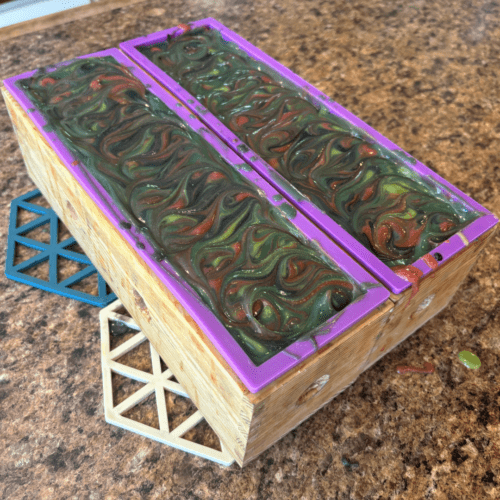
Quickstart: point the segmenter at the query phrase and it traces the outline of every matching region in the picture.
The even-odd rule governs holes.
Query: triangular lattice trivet
[[[133,319],[125,313],[121,315],[118,311],[126,311],[118,300],[100,311],[101,333],[101,349],[103,380],[105,416],[107,422],[133,432],[184,451],[218,463],[225,466],[231,465],[234,461],[220,441],[221,451],[188,440],[182,437],[205,419],[198,410],[170,432],[165,395],[165,390],[183,397],[190,398],[178,382],[171,380],[173,373],[167,368],[162,372],[161,358],[149,342]],[[155,394],[159,428],[158,429],[122,415],[137,406],[154,393]],[[150,350],[152,373],[140,370],[115,361],[139,346],[144,342],[148,342]],[[146,384],[114,407],[113,399],[113,389],[112,373]],[[110,322],[126,325],[129,329],[139,332],[112,350],[111,348],[111,331]]]
[[[107,284],[85,254],[71,250],[71,246],[78,244],[72,236],[58,242],[59,219],[53,209],[29,202],[41,196],[40,190],[34,190],[13,200],[11,204],[5,275],[11,279],[38,288],[97,306],[102,307],[117,299],[116,295],[106,290]],[[69,277],[58,282],[58,263],[64,259],[79,263],[85,267]],[[93,276],[97,273],[97,295],[70,288]],[[19,245],[39,252],[25,261],[15,264],[16,254],[16,249]],[[48,262],[48,279],[44,280],[27,274],[27,270]],[[27,237],[27,234],[47,224],[48,236],[48,243]],[[18,226],[18,214],[22,210],[39,215],[35,219]]]

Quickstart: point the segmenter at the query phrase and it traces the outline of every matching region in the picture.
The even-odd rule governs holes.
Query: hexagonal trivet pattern
[[[5,273],[8,278],[38,288],[100,307],[105,306],[116,299],[116,294],[106,291],[107,285],[90,260],[85,254],[71,250],[72,246],[78,243],[72,236],[59,242],[58,232],[60,221],[53,210],[30,202],[41,196],[40,190],[34,190],[13,200],[11,204]],[[62,281],[58,281],[58,267],[63,258],[87,266]],[[70,288],[92,276],[97,273],[97,295]],[[47,261],[49,264],[48,281],[26,274],[28,270]],[[39,252],[30,258],[15,265],[16,253],[16,248],[20,245]],[[49,235],[49,242],[43,242],[28,236],[29,233],[46,224]],[[38,215],[37,217],[24,224],[18,225],[18,217],[21,210]]]
[[[105,416],[107,422],[138,434],[184,451],[218,463],[225,466],[231,465],[234,461],[220,441],[221,451],[182,438],[187,433],[205,419],[198,410],[171,431],[169,425],[165,395],[165,390],[188,399],[189,397],[180,384],[172,379],[174,375],[169,368],[162,370],[162,360],[154,348],[149,342],[136,323],[130,316],[117,312],[124,309],[119,299],[100,311],[101,333],[101,351]],[[155,398],[159,429],[145,424],[123,415],[154,393]],[[142,344],[147,341],[150,350],[152,374],[116,361]],[[146,384],[114,407],[112,372],[144,384]],[[111,323],[120,324],[138,333],[111,350]]]

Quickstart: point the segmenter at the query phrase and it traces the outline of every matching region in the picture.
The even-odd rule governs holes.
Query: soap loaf
[[[121,43],[120,48],[151,74],[195,113],[236,152],[280,191],[284,196],[391,290],[394,309],[371,357],[374,362],[393,348],[447,305],[493,233],[497,220],[491,213],[314,87],[214,19],[209,18]]]

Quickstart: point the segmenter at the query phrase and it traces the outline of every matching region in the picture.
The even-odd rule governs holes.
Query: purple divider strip
[[[174,295],[202,329],[250,392],[255,393],[300,363],[314,352],[312,342],[299,340],[287,348],[291,354],[282,351],[259,366],[255,366],[243,350],[215,315],[201,300],[194,290],[182,281],[175,269],[166,261],[158,262],[153,258],[154,249],[147,239],[133,226],[131,230],[127,230],[119,225],[128,221],[101,185],[68,150],[54,132],[48,132],[43,128],[47,123],[44,117],[33,105],[24,92],[15,85],[15,81],[35,75],[36,69],[4,80],[5,87],[16,99],[63,162],[102,212]],[[301,213],[297,212],[296,216],[289,219],[299,228],[308,239],[316,242],[322,251],[367,291],[359,297],[323,326],[322,333],[313,334],[318,346],[322,346],[336,338],[371,312],[389,298],[389,292],[349,256],[345,251],[338,247]],[[133,74],[143,82],[149,91],[158,97],[195,132],[203,136],[221,155],[231,165],[241,165],[242,159],[231,150],[185,107],[117,49],[113,48],[79,57],[83,58],[111,56],[131,70]],[[241,174],[256,185],[272,205],[278,207],[287,202],[280,197],[278,192],[255,171],[238,170]],[[70,64],[74,59],[47,68],[49,72],[54,71],[60,66]],[[145,245],[142,249],[137,244]]]
[[[410,287],[410,283],[400,277],[390,268],[314,204],[300,195],[287,180],[252,150],[242,153],[237,147],[245,144],[193,96],[137,50],[138,46],[147,46],[162,42],[170,35],[180,34],[184,32],[183,28],[175,27],[121,43],[119,48],[132,59],[148,71],[164,86],[175,95],[239,155],[243,158],[281,193],[311,219],[337,243],[344,248],[390,289],[393,293],[398,294]],[[286,80],[308,93],[313,102],[325,107],[333,114],[345,119],[389,150],[402,151],[402,149],[346,109],[287,68],[260,50],[213,18],[207,18],[191,23],[192,28],[207,26],[220,32],[224,39],[232,42],[254,59],[262,62],[281,75]],[[499,221],[489,211],[443,178],[418,161],[413,162],[398,158],[410,168],[422,175],[432,179],[447,188],[457,201],[484,214],[483,216],[470,223],[462,232],[466,231],[468,240],[472,241],[495,225]],[[460,237],[452,237],[430,252],[448,256],[437,264],[441,265],[466,246]],[[412,264],[416,267],[429,269],[421,258]],[[289,191],[295,191],[298,196],[294,197]],[[287,185],[288,189],[282,188],[283,184]],[[410,160],[411,156],[406,153]]]

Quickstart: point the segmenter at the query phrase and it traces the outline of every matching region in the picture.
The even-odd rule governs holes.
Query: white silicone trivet
[[[117,312],[124,307],[118,299],[100,311],[101,336],[101,351],[105,416],[107,422],[170,446],[215,462],[225,466],[231,465],[234,461],[221,442],[221,451],[182,438],[182,436],[197,425],[204,419],[199,410],[170,432],[164,390],[189,398],[180,384],[169,379],[173,377],[173,373],[168,369],[162,372],[160,357],[150,343],[150,349],[153,374],[121,364],[116,360],[142,343],[149,342],[136,323],[130,316],[126,316]],[[158,429],[126,417],[122,414],[138,405],[155,391],[159,425]],[[146,385],[116,406],[113,405],[112,372],[146,384]],[[111,351],[110,326],[109,321],[123,324],[131,329],[139,331],[134,336]]]

